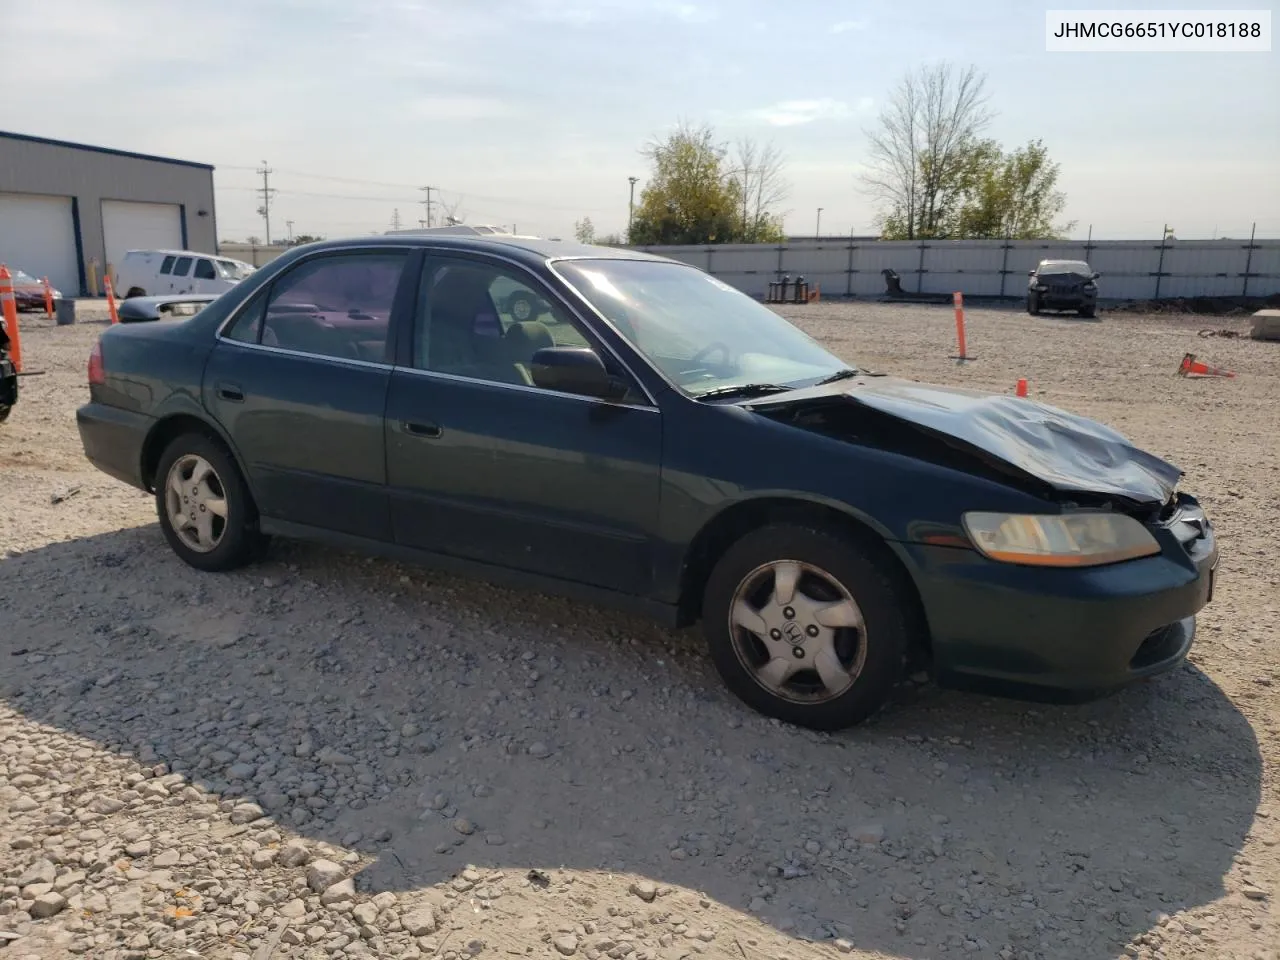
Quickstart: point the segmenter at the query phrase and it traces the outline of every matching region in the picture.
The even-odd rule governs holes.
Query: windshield
[[[220,274],[223,278],[236,280],[243,279],[248,276],[250,271],[244,266],[233,261],[225,260],[216,260],[214,262]]]
[[[1039,274],[1054,274],[1073,273],[1091,277],[1092,271],[1087,263],[1079,261],[1044,261],[1039,268]]]
[[[553,268],[601,312],[641,353],[683,391],[694,396],[739,385],[767,383],[793,387],[808,386],[849,366],[773,311],[712,276],[688,266],[668,262],[602,259],[556,261]]]
[[[39,282],[32,276],[20,269],[15,269],[10,276],[15,283],[32,284]]]

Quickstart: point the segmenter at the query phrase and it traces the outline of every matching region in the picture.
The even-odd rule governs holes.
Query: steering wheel
[[[721,364],[728,364],[731,356],[731,349],[729,345],[721,341],[714,341],[700,350],[691,358],[691,362],[696,365],[703,363],[709,355],[718,351],[721,355]]]

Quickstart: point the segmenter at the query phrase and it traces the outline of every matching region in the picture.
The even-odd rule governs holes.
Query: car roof
[[[531,265],[557,259],[590,258],[680,263],[669,258],[646,253],[632,248],[592,245],[541,238],[510,235],[483,235],[411,234],[404,233],[364,237],[352,237],[319,241],[295,249],[315,250],[348,247],[355,245],[366,247],[388,246],[393,247],[416,246],[503,254]]]

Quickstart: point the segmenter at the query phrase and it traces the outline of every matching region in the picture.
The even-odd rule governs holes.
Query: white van
[[[251,274],[255,267],[242,261],[187,251],[169,250],[129,250],[121,263],[115,266],[115,290],[125,298],[156,295],[198,293],[220,294]]]

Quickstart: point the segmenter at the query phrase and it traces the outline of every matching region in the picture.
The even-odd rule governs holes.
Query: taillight
[[[102,354],[101,346],[100,342],[95,344],[88,363],[88,381],[90,385],[101,385],[105,384],[105,371]]]

